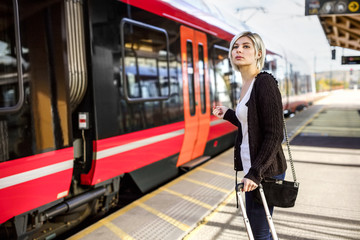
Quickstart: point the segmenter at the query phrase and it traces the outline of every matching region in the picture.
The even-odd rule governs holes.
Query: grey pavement
[[[300,188],[295,207],[291,208],[276,208],[273,217],[276,230],[280,239],[301,239],[308,240],[323,239],[360,239],[360,146],[359,142],[360,138],[360,91],[335,91],[317,102],[306,111],[316,111],[315,116],[310,119],[301,116],[301,112],[297,118],[287,120],[287,126],[300,125],[291,121],[302,121],[306,124],[302,127],[291,131],[292,139],[291,148]],[[189,240],[207,240],[248,239],[240,211],[236,207],[235,195],[233,191],[228,198],[199,223],[184,239]],[[291,179],[291,171],[289,167],[286,179]],[[223,154],[229,154],[230,149]]]

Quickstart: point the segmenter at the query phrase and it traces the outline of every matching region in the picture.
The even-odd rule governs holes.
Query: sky
[[[214,9],[220,12],[231,21],[233,25],[239,25],[239,32],[242,31],[241,27],[241,23],[248,25],[253,31],[257,32],[262,36],[266,36],[264,39],[266,46],[265,38],[280,44],[284,48],[298,55],[305,60],[313,71],[318,72],[336,70],[360,70],[360,65],[341,65],[341,56],[356,56],[360,55],[360,51],[358,51],[336,47],[336,60],[331,60],[331,50],[335,48],[330,46],[323,31],[317,16],[305,16],[305,0],[210,0],[191,0],[194,4],[202,2],[210,8]]]

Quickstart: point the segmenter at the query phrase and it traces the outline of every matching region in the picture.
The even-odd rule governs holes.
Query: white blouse
[[[245,105],[248,101],[250,97],[255,80],[253,80],[249,87],[249,88],[246,93],[242,100],[237,104],[236,111],[236,115],[238,119],[241,124],[242,130],[242,142],[240,147],[241,149],[240,153],[243,167],[244,174],[246,175],[251,167],[251,161],[249,145],[248,128],[248,107]]]

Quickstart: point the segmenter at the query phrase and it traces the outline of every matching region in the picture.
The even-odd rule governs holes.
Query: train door
[[[183,78],[184,117],[185,123],[185,133],[184,140],[177,165],[180,166],[187,162],[202,156],[204,152],[209,132],[210,122],[210,110],[209,87],[208,71],[207,40],[205,34],[181,25],[180,31],[181,37],[181,55]]]

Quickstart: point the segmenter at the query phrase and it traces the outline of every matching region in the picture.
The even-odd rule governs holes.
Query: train
[[[210,113],[215,105],[235,106],[240,93],[241,77],[232,70],[228,59],[229,41],[239,31],[248,30],[245,26],[233,27],[184,0],[81,0],[57,0],[45,1],[3,0],[0,4],[0,223],[0,239],[52,239],[75,227],[90,216],[107,212],[116,207],[129,190],[146,193],[175,177],[233,146],[236,130],[230,123],[218,119]],[[276,76],[282,95],[285,115],[296,112],[311,104],[314,98],[315,86],[310,71],[302,69],[304,62],[295,64],[280,50],[268,48],[264,70]]]

